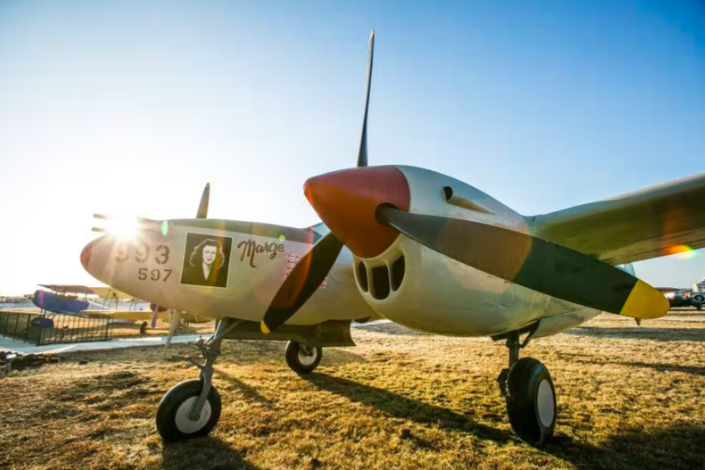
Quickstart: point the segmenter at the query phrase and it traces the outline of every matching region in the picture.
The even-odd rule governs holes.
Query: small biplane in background
[[[50,315],[55,314],[74,315],[91,318],[109,319],[113,321],[127,323],[142,322],[145,329],[149,321],[154,328],[157,319],[167,323],[170,322],[171,316],[167,308],[145,302],[130,295],[110,287],[91,287],[80,285],[43,284],[39,286],[49,290],[37,290],[32,299],[33,304]],[[181,322],[190,323],[204,323],[214,319],[203,315],[193,315],[182,311],[180,318]]]
[[[128,310],[136,310],[140,301],[131,296],[108,287],[99,287],[93,288],[81,285],[47,284],[43,284],[38,286],[48,290],[37,290],[32,298],[32,303],[43,311],[55,314],[80,315],[85,316],[89,313],[95,311],[107,312],[113,301],[115,302],[115,311],[119,310],[120,302],[129,301]],[[96,302],[101,300],[102,303]]]

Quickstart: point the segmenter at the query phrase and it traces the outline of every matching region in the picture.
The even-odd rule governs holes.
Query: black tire
[[[189,413],[193,402],[200,395],[203,385],[201,379],[191,379],[179,383],[167,392],[162,399],[159,405],[156,416],[156,424],[158,432],[165,442],[177,442],[187,440],[192,438],[206,436],[217,425],[221,412],[221,399],[215,387],[211,385],[207,400],[201,413],[202,418],[207,415],[204,422],[184,421],[189,417],[183,413]],[[191,429],[187,429],[189,425],[195,426]]]
[[[303,375],[310,373],[316,369],[322,358],[322,348],[317,346],[307,347],[295,341],[289,341],[286,347],[286,351],[285,355],[287,364],[292,370],[298,374]]]
[[[705,296],[698,294],[699,295],[695,295],[691,300],[691,303],[695,306],[698,311],[702,310],[703,306],[704,303],[705,305]]]
[[[549,371],[541,362],[532,358],[522,358],[513,365],[509,372],[507,381],[509,395],[507,399],[507,410],[510,423],[516,434],[523,440],[533,446],[540,447],[553,435],[557,416],[555,390]]]

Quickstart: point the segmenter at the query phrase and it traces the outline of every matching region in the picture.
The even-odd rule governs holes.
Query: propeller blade
[[[319,240],[313,247],[298,263],[280,286],[263,318],[261,325],[262,332],[267,334],[282,325],[298,311],[324,281],[343,247],[342,242],[331,232]]]
[[[173,337],[179,324],[181,317],[181,311],[172,309],[169,309],[169,330],[163,355],[163,358],[165,358]]]
[[[204,188],[196,216],[196,218],[203,219],[207,218],[209,203],[210,188],[210,184],[208,182]]]
[[[139,224],[151,224],[159,222],[153,219],[138,217],[115,217],[107,215],[101,214],[93,214],[93,218],[102,220],[117,221],[133,221]]]
[[[545,294],[591,308],[635,318],[655,318],[665,315],[669,309],[669,302],[660,292],[629,273],[580,252],[522,233],[499,227],[465,220],[404,212],[390,206],[383,205],[377,208],[377,220],[389,225],[408,237],[444,255],[487,273]]]
[[[157,305],[155,305],[152,316],[150,322],[151,328],[155,328],[156,323],[158,314],[159,312],[159,306]]]
[[[366,86],[366,99],[364,113],[362,132],[357,165],[359,167],[365,167],[368,165],[367,144],[367,121],[369,105],[374,53],[374,39],[375,33],[373,29],[369,38],[368,55],[368,62]]]

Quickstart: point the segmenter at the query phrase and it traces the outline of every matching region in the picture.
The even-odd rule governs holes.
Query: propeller
[[[203,219],[207,218],[209,203],[210,189],[210,185],[211,184],[207,183],[204,188],[202,195],[197,212],[196,218]]]
[[[181,311],[169,308],[169,330],[164,350],[163,357],[165,358],[171,343],[173,337],[179,324],[181,317]],[[202,195],[197,211],[196,218],[201,219],[207,218],[209,205],[210,189],[210,183],[206,183]],[[153,317],[153,323],[152,327],[154,327],[155,315]]]
[[[266,334],[277,328],[297,312],[322,283],[330,271],[342,249],[343,243],[331,232],[319,240],[314,246],[297,264],[285,280],[275,295],[267,311],[261,324],[261,331]]]
[[[367,123],[370,95],[373,66],[374,52],[374,30],[370,34],[368,49],[368,63],[366,83],[366,93],[364,115],[360,146],[358,154],[358,158],[357,167],[364,167],[368,166],[367,141]]]
[[[159,305],[155,305],[153,311],[152,318],[151,316],[150,324],[151,328],[155,328],[156,323],[158,314],[160,309]]]
[[[437,216],[408,213],[389,205],[382,204],[376,209],[376,217],[379,222],[390,226],[406,236],[442,254],[474,268],[542,293],[594,309],[635,318],[655,318],[665,315],[669,309],[669,303],[662,293],[629,273],[585,254],[551,242],[509,229],[471,221]]]
[[[263,334],[268,334],[283,324],[297,312],[315,292],[325,279],[333,266],[344,245],[336,235],[330,232],[319,240],[313,247],[299,262],[284,281],[275,295],[263,318],[260,327]],[[374,29],[370,35],[368,49],[368,62],[366,82],[366,95],[362,131],[357,164],[358,168],[368,166],[367,141],[367,122],[373,65],[374,51]]]
[[[163,354],[163,358],[165,358],[173,337],[179,324],[181,317],[181,311],[173,309],[169,309],[169,330]]]

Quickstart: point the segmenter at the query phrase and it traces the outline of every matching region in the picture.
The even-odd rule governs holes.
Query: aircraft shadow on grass
[[[613,361],[605,361],[597,360],[593,357],[579,354],[562,354],[561,357],[568,357],[572,361],[579,363],[605,365],[617,365],[641,368],[650,368],[660,372],[680,372],[697,376],[705,376],[705,366],[697,366],[677,364],[639,362]]]
[[[243,456],[225,442],[213,437],[209,436],[195,439],[174,445],[164,445],[162,449],[162,468],[166,470],[192,470],[197,468],[211,470],[260,470],[260,468],[246,461]]]
[[[705,376],[705,367],[701,366],[693,366],[673,364],[652,363],[636,362],[622,362],[620,363],[614,363],[627,366],[652,368],[652,369],[663,372],[681,372],[698,376]]]
[[[401,336],[424,337],[430,337],[435,335],[411,329],[398,324],[391,323],[387,324],[384,324],[368,326],[363,329],[366,331],[378,333],[382,333],[393,336]]]
[[[705,425],[681,424],[668,428],[650,432],[640,428],[621,429],[600,445],[593,445],[559,433],[541,450],[574,464],[578,469],[615,468],[641,470],[652,469],[680,469],[705,468],[705,456],[700,447],[705,440]],[[468,432],[482,439],[488,439],[501,444],[517,440],[513,433],[481,424],[453,411],[414,400],[389,391],[345,379],[314,372],[304,378],[317,387],[373,407],[396,418],[408,419],[417,423],[438,425],[443,428]],[[425,447],[423,440],[410,434],[409,439],[416,440],[419,447]]]
[[[662,470],[667,469],[671,470],[705,468],[705,455],[702,451],[702,444],[705,440],[705,424],[678,423],[670,427],[651,431],[640,428],[620,429],[597,446],[562,434],[557,435],[541,450],[572,463],[578,470],[607,469],[640,470],[655,469]]]
[[[651,328],[647,327],[615,328],[607,328],[583,326],[568,331],[564,334],[580,336],[588,336],[600,338],[610,338],[641,339],[663,341],[684,341],[705,342],[705,331],[700,328]]]
[[[472,433],[482,439],[487,439],[502,443],[518,440],[512,432],[494,428],[474,421],[468,417],[445,408],[440,407],[412,399],[386,390],[345,379],[315,372],[302,377],[319,388],[345,397],[351,400],[368,405],[396,418],[407,419],[416,423],[437,425],[443,428]]]
[[[273,401],[261,395],[261,394],[257,388],[246,384],[235,376],[219,367],[215,367],[216,377],[227,382],[234,389],[235,389],[244,396],[247,401],[260,403],[266,405],[273,405]]]

